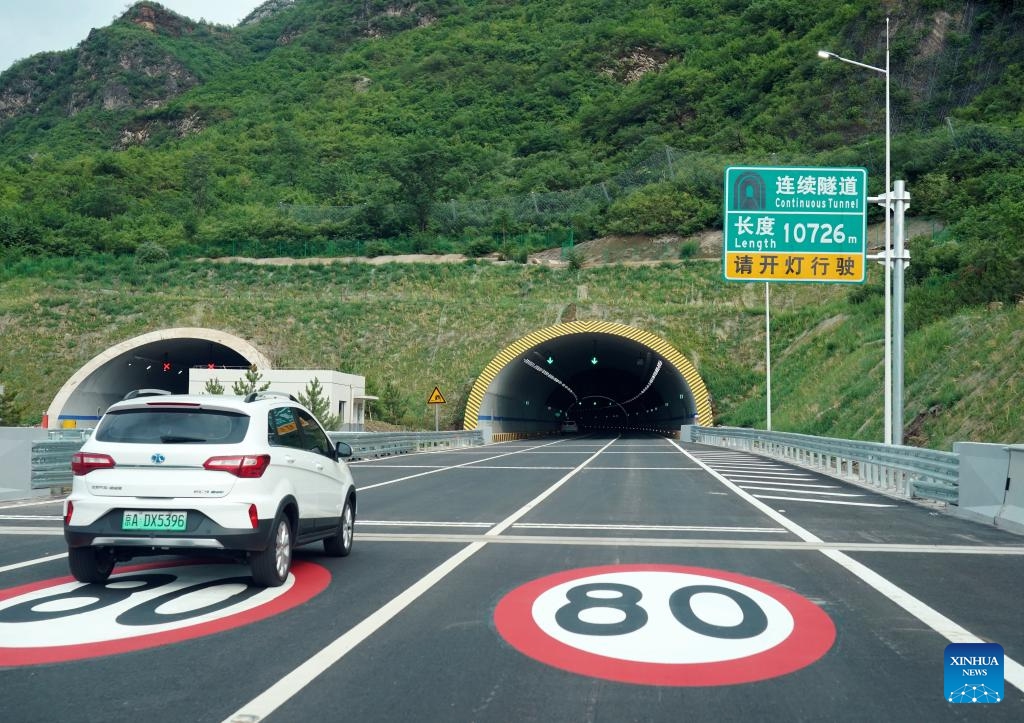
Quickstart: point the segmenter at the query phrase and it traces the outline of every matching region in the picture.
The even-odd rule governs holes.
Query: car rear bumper
[[[122,527],[123,508],[111,510],[91,524],[79,526],[65,524],[64,535],[68,546],[72,548],[94,546],[135,548],[246,551],[258,551],[266,549],[270,543],[273,526],[273,519],[259,520],[257,528],[225,528],[197,510],[188,510],[188,522],[185,530],[180,532],[125,531]]]

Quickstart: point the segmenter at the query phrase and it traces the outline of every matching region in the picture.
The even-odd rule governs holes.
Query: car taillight
[[[114,460],[109,455],[84,452],[77,452],[72,455],[71,468],[74,475],[81,476],[98,469],[109,469],[115,466]]]
[[[64,524],[69,525],[72,517],[73,511],[73,502],[67,500],[67,505],[65,514],[64,519]]]
[[[203,467],[208,470],[215,471],[224,471],[241,478],[260,478],[269,465],[271,455],[263,454],[261,455],[239,455],[211,457],[204,462]]]
[[[250,504],[248,511],[250,522],[253,529],[257,529],[259,520],[258,519],[258,513],[257,508],[255,504]]]

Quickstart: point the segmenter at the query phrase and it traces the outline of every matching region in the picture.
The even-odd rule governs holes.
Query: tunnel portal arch
[[[45,427],[92,426],[111,403],[121,399],[127,391],[140,388],[159,388],[178,393],[188,392],[188,368],[195,366],[226,368],[236,368],[254,365],[261,370],[272,369],[269,358],[244,339],[222,331],[205,328],[171,328],[139,335],[110,347],[88,361],[69,378],[55,396],[47,411]]]
[[[565,420],[576,421],[582,429],[674,431],[684,424],[712,424],[712,410],[708,389],[694,366],[668,342],[652,333],[622,324],[600,321],[577,321],[550,326],[527,335],[506,347],[484,368],[469,393],[464,420],[464,429],[486,429],[495,434],[556,431]]]

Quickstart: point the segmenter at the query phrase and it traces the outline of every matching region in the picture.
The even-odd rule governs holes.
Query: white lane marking
[[[808,474],[804,471],[792,470],[780,464],[771,462],[742,463],[721,461],[716,463],[716,467],[723,471],[728,470],[771,470],[779,473],[802,474]]]
[[[12,564],[0,567],[0,573],[22,568],[55,560],[68,557],[66,552],[65,552],[31,560]]]
[[[460,464],[428,470],[420,473],[394,479],[357,488],[357,491],[364,491],[377,488],[420,477],[438,472],[469,467],[480,462],[485,462],[505,457],[527,451],[536,451],[540,449],[557,443],[557,441],[535,447],[519,449],[479,460],[474,460]]]
[[[821,478],[805,471],[788,471],[777,468],[761,466],[738,468],[728,468],[714,463],[715,468],[721,473],[728,476],[745,476],[758,475],[782,478],[817,480]]]
[[[474,465],[465,469],[492,469],[515,470],[552,471],[571,470],[572,466],[534,466],[492,465]],[[448,467],[433,465],[403,465],[396,464],[392,465],[376,465],[374,469],[417,469],[440,470],[452,469]]]
[[[57,499],[21,501],[9,503],[0,503],[0,509],[13,509],[23,507],[37,506],[51,504],[63,504],[64,498],[62,497]]]
[[[806,551],[841,550],[855,552],[929,553],[939,554],[1024,556],[1024,546],[944,545],[897,543],[821,542],[734,539],[633,537],[523,535],[508,535],[492,538],[486,536],[461,533],[411,533],[363,533],[359,539],[364,542],[470,543],[556,545],[591,546],[740,549]]]
[[[458,552],[355,626],[322,649],[255,698],[225,719],[226,723],[256,723],[270,714],[421,596],[456,568],[486,546],[486,542],[480,541],[471,544]],[[485,538],[497,537],[559,489],[582,469],[614,443],[614,438],[603,447],[532,500],[487,532]]]
[[[0,526],[0,535],[58,535],[63,536],[63,527],[49,526],[50,527],[36,526]]]
[[[625,451],[619,451],[615,450],[605,454],[612,455],[618,454],[623,455],[635,455],[639,456],[650,455],[673,455],[676,453],[671,450],[661,450],[645,452]]]
[[[732,478],[750,477],[755,476],[759,477],[785,479],[795,479],[814,480],[819,479],[812,475],[800,473],[784,473],[777,471],[769,471],[758,469],[754,469],[739,471],[732,471],[723,469],[716,465],[716,469]]]
[[[841,551],[833,549],[822,549],[822,553],[949,641],[957,643],[979,643],[986,642],[956,623]],[[741,498],[807,542],[822,544],[823,540],[731,482],[727,478],[693,456],[675,442],[670,440],[684,455],[702,465],[706,471]],[[1004,654],[1004,680],[1024,692],[1024,666]]]
[[[60,515],[0,515],[0,520],[48,520],[59,521],[64,518]]]
[[[702,468],[696,467],[621,467],[599,466],[587,467],[587,472],[596,471],[697,471]]]
[[[456,527],[489,528],[494,524],[490,522],[456,522],[434,521],[404,521],[372,520],[358,519],[355,527],[370,526],[405,527]]]
[[[610,524],[548,523],[516,523],[513,527],[517,529],[564,529],[634,531],[675,531],[726,532],[775,533],[788,534],[788,531],[782,528],[750,527],[731,527],[668,525],[634,525],[626,524],[614,525]]]
[[[730,480],[745,488],[749,485],[761,484],[772,485],[789,489],[794,488],[803,489],[807,488],[816,489],[839,489],[839,485],[826,485],[786,482],[775,480],[760,482],[754,479],[739,479],[734,476],[730,476]]]
[[[521,523],[513,524],[514,529],[586,530],[625,531],[641,531],[728,532],[789,534],[784,528],[776,527],[697,526],[675,525],[602,524],[572,523]],[[359,519],[356,523],[357,528],[362,526],[385,527],[482,528],[490,528],[494,523],[488,522],[420,521],[376,520]]]
[[[771,492],[785,492],[818,495],[832,497],[844,497],[848,498],[865,497],[864,493],[848,493],[830,492],[802,489],[796,489],[781,487],[776,487],[748,484],[740,484],[740,488],[756,492],[760,491]],[[894,505],[885,505],[888,506],[896,506]]]
[[[873,503],[833,500],[779,496],[754,494],[753,496],[759,499],[766,499],[823,504],[854,506],[881,508],[892,508],[898,506],[893,504]]]

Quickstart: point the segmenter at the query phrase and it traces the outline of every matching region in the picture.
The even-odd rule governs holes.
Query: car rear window
[[[140,408],[110,411],[106,414],[96,430],[95,439],[99,441],[120,443],[169,444],[177,443],[190,444],[229,444],[241,442],[245,436],[250,417],[242,413],[222,410],[194,409],[162,409]]]

